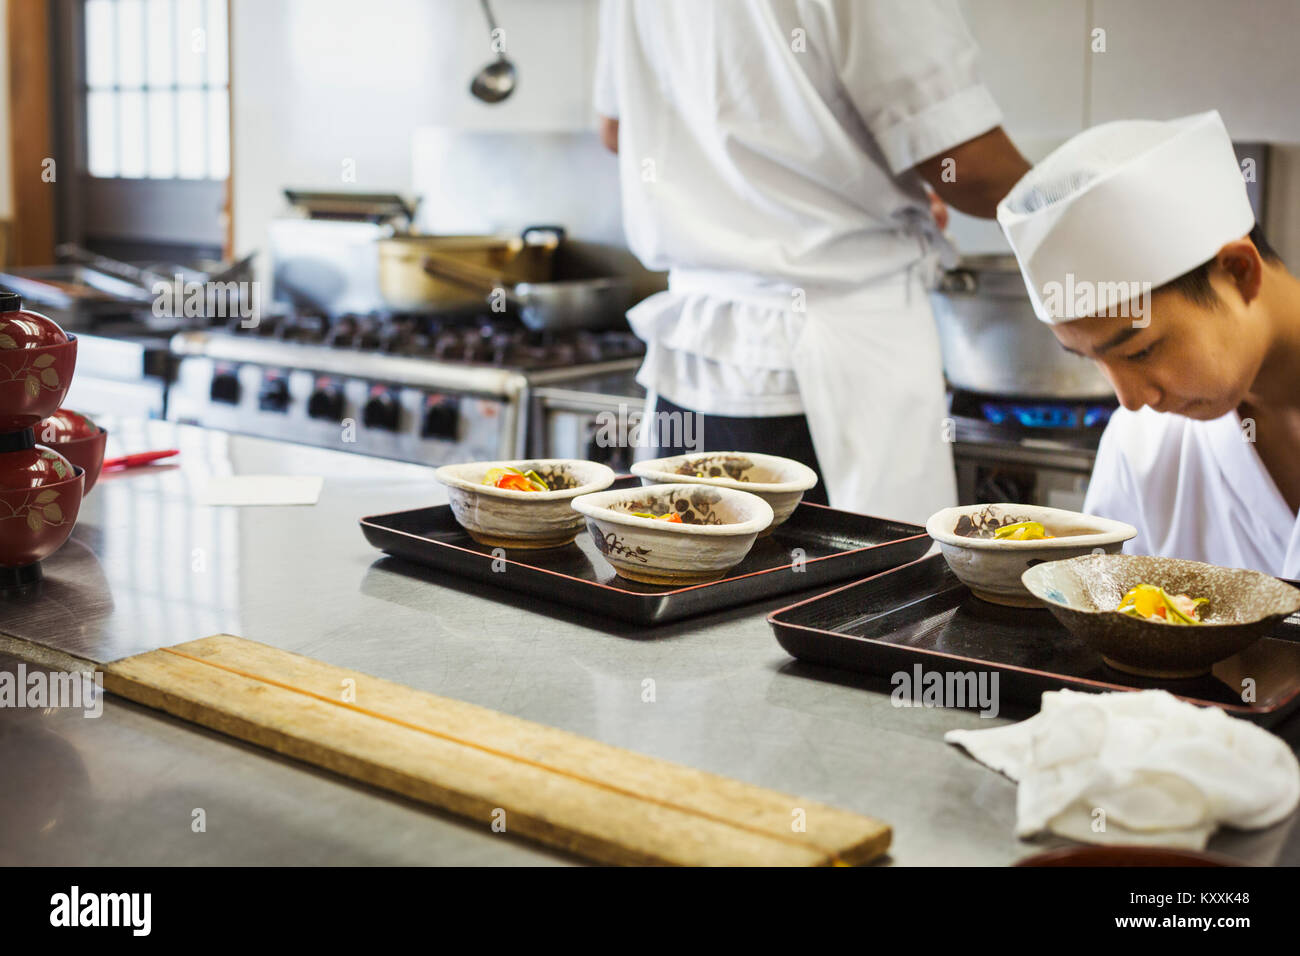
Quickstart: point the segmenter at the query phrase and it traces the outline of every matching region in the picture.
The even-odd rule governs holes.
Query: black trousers
[[[655,412],[657,417],[665,413],[673,414],[683,421],[692,416],[694,433],[685,428],[649,428],[650,439],[664,456],[695,451],[742,451],[786,457],[800,462],[812,468],[818,474],[819,484],[805,493],[804,500],[822,504],[828,504],[826,488],[805,416],[737,417],[698,414],[660,397],[656,399]],[[692,437],[696,440],[691,447],[685,447],[685,442]]]

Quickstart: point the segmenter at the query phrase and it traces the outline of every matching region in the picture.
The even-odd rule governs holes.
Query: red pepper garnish
[[[529,491],[535,490],[527,477],[521,474],[506,474],[497,480],[495,487],[506,490]]]

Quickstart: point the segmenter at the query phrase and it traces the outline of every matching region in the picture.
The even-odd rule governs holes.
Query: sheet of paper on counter
[[[206,486],[199,491],[197,503],[204,506],[265,506],[314,505],[319,499],[324,479],[317,476],[257,475],[242,475],[216,477],[209,480]]]

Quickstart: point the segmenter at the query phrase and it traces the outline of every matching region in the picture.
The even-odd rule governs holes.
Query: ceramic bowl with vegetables
[[[1018,607],[1040,607],[1039,601],[1030,594],[1021,579],[1026,569],[1042,563],[1095,553],[1118,553],[1124,543],[1137,535],[1136,528],[1126,523],[1061,509],[1006,503],[954,507],[937,512],[927,521],[926,530],[937,543],[953,572],[977,597],[992,603]]]
[[[570,458],[476,462],[443,466],[435,471],[435,479],[446,486],[453,515],[473,540],[485,546],[518,549],[539,549],[559,547],[570,544],[583,527],[583,518],[570,507],[574,498],[608,488],[615,480],[615,473],[605,465]]]
[[[1237,654],[1271,632],[1280,621],[1300,610],[1300,590],[1269,575],[1250,570],[1226,568],[1185,560],[1119,554],[1086,556],[1039,565],[1024,572],[1023,583],[1069,631],[1100,654],[1107,664],[1119,670],[1145,677],[1172,679],[1196,677],[1209,672],[1215,663]]]
[[[806,492],[818,483],[816,471],[801,463],[784,457],[745,452],[708,452],[679,455],[637,462],[631,468],[632,473],[641,478],[644,485],[668,483],[696,483],[744,491],[762,497],[772,508],[774,515],[772,523],[762,534],[768,534],[788,519]]]
[[[772,509],[762,497],[728,488],[686,483],[614,490],[581,496],[571,506],[584,517],[597,548],[619,576],[638,582],[671,586],[685,586],[719,579],[746,557],[758,535],[772,523]]]

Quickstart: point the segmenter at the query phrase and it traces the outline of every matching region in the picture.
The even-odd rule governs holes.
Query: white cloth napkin
[[[1161,690],[1096,694],[1063,690],[1043,693],[1040,713],[1020,723],[984,730],[954,730],[945,734],[945,741],[964,747],[975,759],[1017,781],[1017,836],[1027,837],[1045,830],[1082,842],[1106,844],[1143,844],[1202,849],[1220,823],[1247,830],[1267,827],[1290,815],[1300,800],[1300,765],[1290,747],[1275,735],[1213,707],[1199,708]]]

